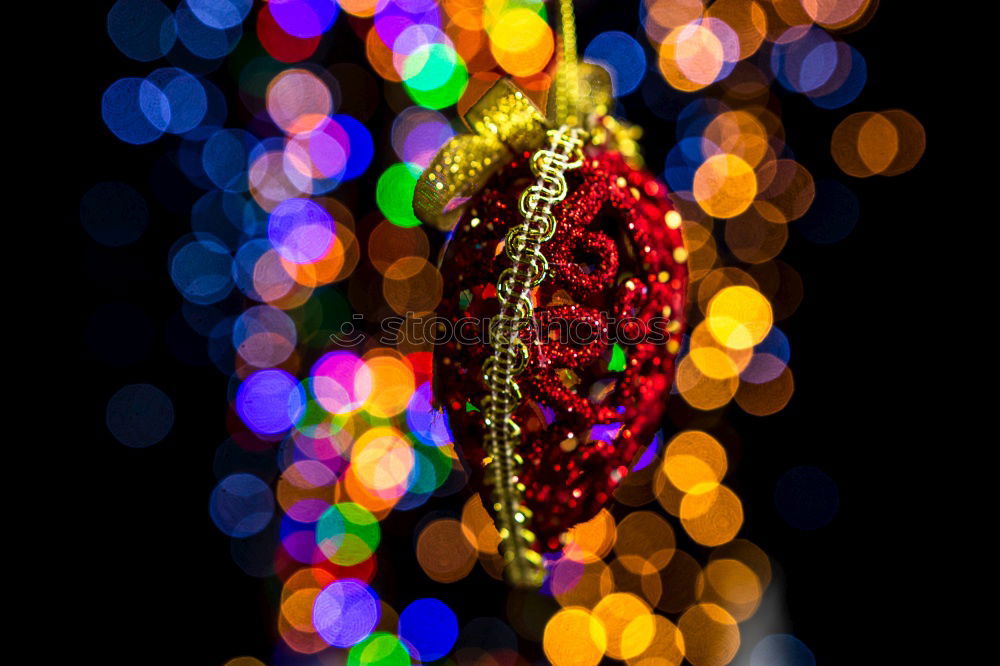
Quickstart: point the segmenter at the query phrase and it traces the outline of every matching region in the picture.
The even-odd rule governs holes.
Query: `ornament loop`
[[[413,205],[415,215],[424,222],[441,230],[450,230],[457,223],[468,199],[478,191],[497,170],[509,162],[516,153],[534,149],[545,139],[547,126],[543,115],[530,99],[509,80],[503,79],[494,84],[472,107],[462,119],[475,134],[464,134],[452,138],[443,146],[419,178],[414,192]]]

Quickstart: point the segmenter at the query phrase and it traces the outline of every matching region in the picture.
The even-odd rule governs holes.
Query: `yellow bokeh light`
[[[736,539],[728,543],[714,549],[709,559],[713,561],[717,559],[731,559],[739,561],[751,569],[761,585],[762,589],[766,588],[770,583],[772,575],[772,569],[769,557],[759,546],[745,539]]]
[[[753,615],[759,605],[763,592],[761,583],[757,576],[746,564],[734,559],[722,558],[712,560],[703,571],[703,586],[702,601],[708,601],[717,604],[728,612],[738,621],[745,621]]]
[[[726,153],[711,156],[697,168],[694,179],[693,192],[699,204],[708,214],[718,218],[732,218],[744,212],[753,202],[758,190],[757,176],[750,164],[737,155]]]
[[[922,156],[926,146],[926,136],[924,128],[917,119],[905,111],[894,109],[879,113],[869,112],[860,112],[849,115],[838,124],[831,137],[831,153],[838,166],[848,175],[861,178],[879,174],[890,176],[901,174],[915,166]]]
[[[782,39],[789,39],[787,30],[792,27],[798,28],[792,35],[800,35],[811,24],[812,20],[803,8],[803,0],[768,0],[773,10],[769,15],[769,38],[776,42]]]
[[[714,604],[697,604],[684,612],[677,624],[684,638],[685,657],[695,666],[724,666],[733,660],[740,645],[740,631],[735,619],[724,609]]]
[[[786,367],[779,376],[770,381],[759,384],[755,384],[747,382],[741,384],[735,396],[735,401],[745,412],[758,416],[766,416],[778,412],[787,405],[794,392],[794,379],[791,370]]]
[[[715,267],[719,258],[716,241],[711,230],[711,218],[707,218],[707,222],[697,222],[685,220],[681,227],[685,246],[688,254],[687,263],[689,274],[689,280],[693,283],[697,282]],[[696,209],[704,215],[700,208]]]
[[[382,290],[386,303],[398,313],[404,315],[424,316],[433,312],[440,302],[443,290],[443,283],[441,274],[438,268],[420,256],[409,256],[397,260],[385,270]]]
[[[727,287],[737,285],[748,286],[761,291],[759,282],[748,272],[732,266],[725,266],[714,269],[698,282],[696,293],[697,306],[703,313],[707,313],[709,302],[718,292]],[[707,332],[711,336],[705,326],[700,325],[692,331],[692,337],[702,338]],[[706,340],[698,339],[698,345],[711,344]]]
[[[754,208],[767,220],[774,223],[786,223],[802,217],[808,210],[815,198],[815,183],[811,174],[801,163],[788,159],[766,161],[758,170],[758,180],[760,184],[760,191],[758,201],[754,202]]]
[[[654,636],[648,647],[640,654],[626,660],[629,666],[680,666],[684,658],[685,648],[683,636],[676,626],[668,619],[660,615],[654,615]]]
[[[359,476],[357,467],[353,464],[348,466],[334,490],[335,501],[352,501],[362,506],[381,520],[395,505],[400,499],[390,492],[380,493],[374,490]]]
[[[710,332],[705,322],[701,322],[691,333],[689,341],[689,356],[700,372],[711,379],[725,380],[737,377],[750,364],[753,354],[752,349],[734,349],[721,345]],[[700,293],[707,284],[707,280],[702,280]],[[710,278],[720,271],[714,271],[706,278]]]
[[[700,603],[687,610],[678,621],[678,627],[683,635],[686,659],[695,666],[723,666],[731,661],[739,648],[740,640],[739,630],[736,621],[725,609],[710,603]]]
[[[734,349],[748,349],[762,342],[770,332],[773,322],[773,313],[770,302],[757,290],[746,286],[730,286],[722,290],[710,300],[706,314],[706,320],[710,331],[719,343]]]
[[[739,40],[740,49],[739,58],[744,59],[754,54],[761,46],[766,36],[767,30],[767,21],[766,12],[756,0],[715,0],[706,12],[706,16],[723,21],[735,32]]]
[[[375,350],[365,355],[365,362],[372,379],[372,391],[363,408],[371,415],[381,418],[389,418],[398,414],[406,408],[415,389],[415,381],[412,368],[407,360],[395,352],[391,353],[387,350]]]
[[[677,367],[675,384],[683,399],[693,407],[704,411],[708,411],[722,407],[729,403],[735,395],[740,383],[737,377],[731,377],[727,379],[714,379],[704,374],[698,369],[690,355],[686,355],[680,362]]]
[[[538,14],[526,8],[514,8],[501,13],[488,30],[492,53],[498,64],[513,76],[528,76],[540,72],[550,60],[554,49],[554,39],[552,30]]]
[[[593,616],[599,620],[605,631],[607,638],[606,653],[611,657],[617,659],[626,659],[642,653],[650,644],[655,633],[655,625],[651,609],[643,600],[633,594],[617,592],[607,595],[593,608]]]
[[[674,486],[684,493],[703,494],[714,490],[725,476],[727,469],[727,457],[724,449],[714,437],[702,431],[688,430],[680,433],[673,438],[664,453],[663,468],[667,477]]]
[[[449,583],[457,581],[468,575],[476,561],[476,551],[470,543],[461,523],[455,519],[446,518],[433,521],[424,528],[417,539],[416,550],[417,560],[428,577],[440,583]]]
[[[859,157],[872,173],[881,173],[891,164],[899,148],[899,136],[893,124],[882,114],[874,114],[861,126],[857,140]]]
[[[607,647],[607,640],[604,627],[587,609],[580,607],[568,607],[560,610],[549,619],[545,627],[543,638],[543,649],[546,656],[553,666],[595,666],[600,662]]]
[[[723,112],[712,120],[703,132],[704,139],[712,149],[709,154],[716,152],[732,154],[742,159],[753,168],[759,165],[768,153],[768,131],[756,116],[745,110]]]
[[[639,555],[622,555],[612,561],[609,568],[615,591],[626,592],[639,596],[651,605],[658,603],[663,593],[663,585],[659,568],[648,559]],[[671,557],[674,551],[670,551]]]
[[[726,221],[724,236],[726,247],[741,261],[752,264],[759,264],[773,259],[784,249],[789,237],[788,225],[783,223],[775,223],[766,218],[758,211],[756,206],[752,206],[741,215]]]
[[[680,517],[684,529],[693,540],[705,546],[718,546],[733,540],[744,522],[742,504],[735,492],[720,484],[711,491],[703,494],[686,494],[681,502]]]
[[[591,607],[613,591],[613,579],[608,566],[604,561],[599,559],[583,564],[582,571],[580,561],[565,557],[556,562],[552,570],[550,586],[558,603],[564,607],[579,606]]]
[[[662,569],[668,564],[674,553],[676,545],[673,529],[661,516],[649,511],[637,511],[629,514],[623,519],[618,529],[618,538],[615,544],[615,551],[618,555],[622,565],[628,569],[634,565],[642,568],[629,569],[638,574],[643,574],[645,566],[650,565],[656,570]]]
[[[692,22],[671,30],[660,46],[658,62],[660,70],[668,84],[680,91],[691,92],[701,89],[715,82],[725,64],[723,46],[719,38],[706,26],[699,22]]]
[[[661,573],[663,593],[656,605],[657,609],[672,614],[679,614],[696,602],[700,592],[697,588],[697,584],[700,579],[701,567],[697,561],[689,554],[682,550],[678,550],[668,566]]]
[[[659,503],[670,515],[679,516],[680,510],[680,504],[684,497],[685,493],[679,489],[671,482],[666,473],[662,464],[656,466],[655,473],[652,480],[652,490],[655,497]]]
[[[643,0],[647,11],[648,21],[662,28],[675,28],[697,20],[704,14],[704,0]]]
[[[369,429],[355,444],[351,453],[351,466],[357,478],[372,494],[388,499],[399,499],[408,491],[409,479],[415,463],[415,456],[409,441],[396,430],[388,427]]]
[[[740,369],[731,357],[721,348],[714,346],[704,346],[696,348],[691,348],[689,353],[692,360],[703,374],[713,379],[728,379],[739,375]]]
[[[677,488],[693,494],[703,494],[712,490],[717,486],[718,482],[713,471],[706,462],[694,456],[688,455],[676,455],[664,461],[664,471]]]
[[[801,0],[802,8],[814,22],[830,30],[843,29],[852,25],[861,19],[872,4],[872,0]]]

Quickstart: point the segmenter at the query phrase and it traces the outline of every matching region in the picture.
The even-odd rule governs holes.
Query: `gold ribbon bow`
[[[508,79],[502,79],[492,86],[465,114],[463,121],[474,133],[454,136],[442,147],[417,182],[413,200],[414,212],[421,221],[447,232],[456,225],[468,200],[478,192],[495,172],[510,162],[517,153],[536,150],[545,142],[550,123],[524,92]],[[577,75],[581,114],[606,114],[612,99],[610,78],[604,68],[580,62]]]

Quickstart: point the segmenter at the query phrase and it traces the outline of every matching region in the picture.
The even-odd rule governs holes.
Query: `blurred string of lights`
[[[140,146],[173,134],[173,159],[190,183],[204,192],[191,209],[191,231],[176,240],[166,260],[188,327],[202,336],[211,361],[230,378],[230,438],[217,450],[210,517],[232,540],[232,558],[247,574],[281,580],[277,624],[284,644],[272,663],[294,663],[293,655],[317,655],[318,663],[394,665],[450,659],[441,663],[520,663],[518,640],[539,641],[547,659],[558,666],[595,665],[606,656],[634,665],[727,664],[740,648],[739,624],[754,615],[772,574],[764,551],[738,536],[744,518],[740,498],[723,483],[729,465],[725,446],[702,428],[687,427],[695,414],[719,416],[728,404],[758,416],[780,412],[794,392],[789,343],[777,324],[795,313],[804,289],[797,271],[779,259],[793,225],[809,242],[832,243],[847,237],[861,213],[856,197],[840,180],[816,180],[791,152],[774,99],[775,85],[836,113],[857,99],[867,80],[866,59],[843,38],[870,21],[878,2],[852,0],[641,0],[636,34],[602,31],[586,45],[583,58],[609,69],[616,97],[637,95],[654,114],[676,125],[676,141],[660,168],[679,209],[666,222],[683,227],[691,273],[692,331],[684,337],[675,391],[690,409],[671,413],[680,432],[667,441],[659,435],[615,494],[619,505],[631,508],[617,519],[607,510],[572,530],[538,598],[511,591],[506,616],[462,621],[438,598],[387,601],[371,584],[378,568],[392,565],[392,553],[378,553],[384,519],[461,490],[467,478],[443,416],[431,407],[429,347],[339,346],[328,337],[357,313],[370,317],[432,314],[441,296],[441,276],[429,255],[436,240],[414,215],[411,203],[417,176],[458,126],[455,120],[495,81],[507,75],[539,103],[553,83],[548,69],[556,43],[545,4],[535,0],[186,0],[171,9],[159,0],[117,0],[107,15],[107,34],[125,57],[165,65],[109,84],[102,97],[101,118],[118,140]],[[924,128],[911,114],[894,109],[846,113],[830,138],[832,159],[853,178],[902,174],[918,163],[924,148]],[[416,558],[428,578],[443,585],[462,581],[477,565],[499,580],[498,534],[476,494],[455,514],[429,513],[413,535]],[[357,65],[318,63],[313,57],[336,21],[348,21],[396,116],[387,138],[398,160],[377,175],[376,210],[357,216],[335,196],[340,184],[371,174],[376,147],[368,121],[378,101],[376,79]],[[148,205],[125,182],[94,185],[81,202],[81,224],[97,243],[117,248],[135,242],[148,226]],[[107,402],[108,430],[127,446],[146,447],[166,438],[174,419],[173,404],[159,388],[141,383],[124,387]],[[790,469],[775,489],[778,511],[793,528],[816,529],[832,521],[839,500],[835,482],[817,467]],[[750,664],[813,664],[810,649],[792,636],[775,633],[752,648]],[[240,94],[229,100],[211,80],[227,62]],[[227,127],[233,103],[245,106],[245,127]],[[227,666],[260,664],[254,657],[238,657]]]

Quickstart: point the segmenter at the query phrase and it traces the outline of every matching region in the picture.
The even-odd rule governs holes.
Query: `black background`
[[[800,271],[806,295],[796,314],[781,326],[791,340],[796,393],[786,410],[761,420],[730,409],[727,420],[743,444],[728,478],[744,503],[747,517],[743,535],[761,546],[783,571],[789,630],[811,647],[820,665],[900,663],[925,641],[912,633],[928,626],[929,589],[942,585],[935,564],[936,496],[942,473],[925,455],[937,409],[939,332],[934,322],[946,284],[935,239],[945,221],[940,206],[941,98],[929,92],[927,78],[941,55],[927,46],[928,17],[903,3],[884,3],[869,26],[846,37],[868,59],[869,81],[859,100],[836,112],[816,109],[803,97],[780,93],[788,144],[816,178],[839,177],[860,197],[862,216],[849,238],[829,247],[810,244],[794,233],[781,258]],[[91,646],[105,663],[219,664],[237,655],[252,655],[267,661],[276,641],[273,584],[246,576],[230,559],[228,538],[216,531],[207,512],[215,447],[226,438],[227,379],[210,366],[194,367],[178,362],[165,343],[168,323],[182,302],[166,272],[166,251],[189,228],[183,195],[166,206],[151,192],[150,173],[172,139],[143,147],[127,146],[111,136],[100,119],[100,95],[119,76],[142,75],[153,66],[130,62],[113,48],[103,25],[110,2],[83,7],[76,21],[68,22],[60,67],[79,123],[72,159],[80,175],[65,187],[65,234],[75,246],[63,284],[82,334],[72,347],[73,434],[58,444],[60,519],[47,529],[62,573],[69,574],[55,605],[76,645]],[[829,136],[839,120],[853,111],[903,108],[917,116],[928,132],[927,152],[916,169],[899,177],[856,180],[839,173],[829,154]],[[504,588],[478,572],[459,585],[429,585],[413,562],[411,532],[415,514],[389,529],[382,548],[404,564],[375,578],[376,588],[393,590],[389,601],[431,593],[449,602],[462,618],[503,614]],[[98,246],[80,228],[77,209],[80,196],[99,180],[122,180],[135,186],[149,201],[153,221],[140,241],[121,250]],[[123,384],[142,382],[158,385],[173,399],[178,419],[168,439],[146,450],[119,445],[104,427],[106,399]],[[811,533],[791,529],[777,516],[772,499],[775,482],[790,466],[816,464],[837,480],[841,494],[840,511],[830,526]],[[100,304],[122,301],[141,307],[153,323],[143,360],[123,366],[99,352],[86,340],[88,319]],[[606,29],[637,30],[636,2],[591,3],[580,10],[580,44]],[[385,131],[392,117],[384,105],[371,121],[377,159],[363,185],[339,194],[358,212],[372,209],[372,179],[393,159]],[[674,127],[643,113],[639,95],[625,99],[627,115],[644,126],[648,162],[661,165]],[[340,17],[323,62],[364,61],[363,47]],[[229,126],[239,126],[238,103],[231,97]],[[211,78],[225,90],[231,75],[224,69]],[[59,654],[64,646],[39,644],[42,654]]]

